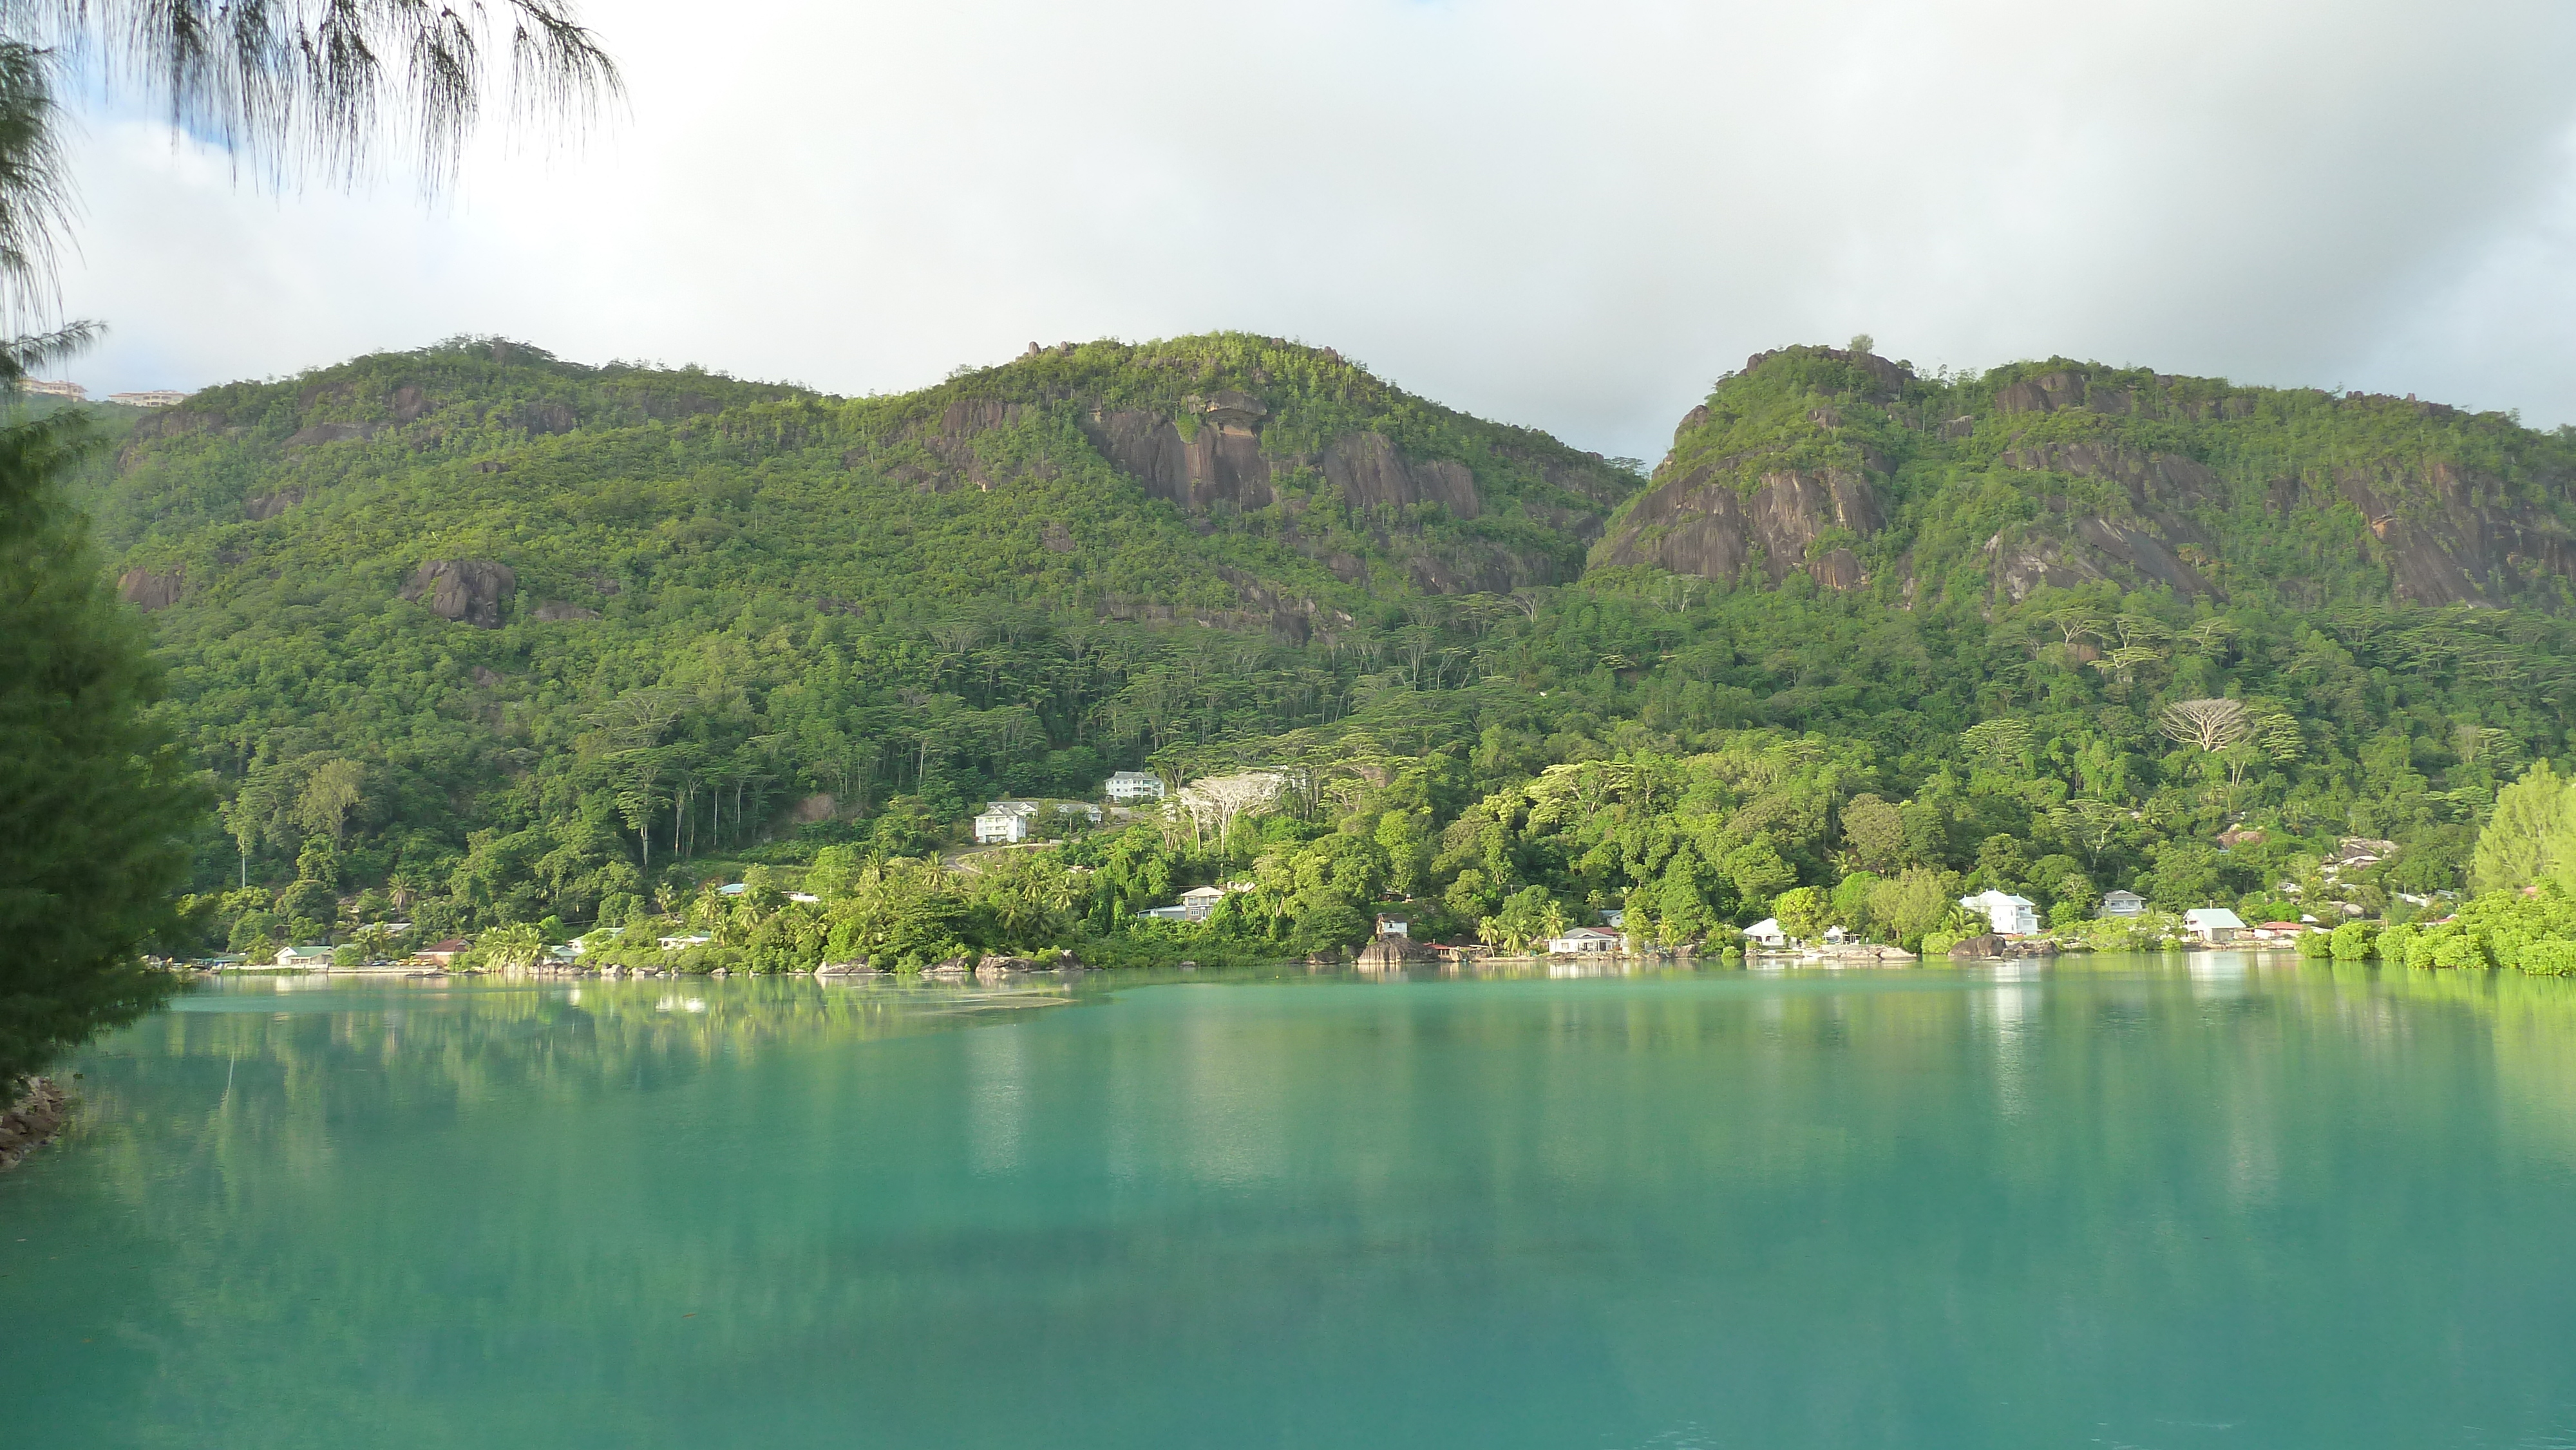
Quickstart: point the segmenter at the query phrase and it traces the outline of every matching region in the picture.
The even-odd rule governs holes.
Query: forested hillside
[[[2372,604],[2519,606],[2562,612],[2576,596],[2576,548],[2571,548],[2576,438],[2530,432],[2503,415],[2471,415],[2415,399],[2258,388],[2066,361],[2013,365],[1976,377],[1927,379],[1868,353],[1801,347],[1755,357],[1685,419],[1652,487],[1623,510],[1595,563],[1645,563],[1730,581],[1753,571],[1774,587],[1791,571],[1901,607],[1948,598],[2018,602],[2036,590],[2102,583],[2166,589],[2182,599],[2306,608]]]
[[[2107,887],[2269,914],[2393,913],[2453,888],[2500,782],[2567,749],[2571,442],[2496,416],[2055,361],[1931,379],[1860,349],[1785,348],[1718,382],[1652,476],[1408,397],[1327,351],[1232,335],[1158,343],[1065,345],[900,398],[841,400],[693,372],[577,367],[512,344],[462,343],[209,392],[134,427],[89,500],[130,599],[152,612],[179,721],[229,803],[200,856],[201,886],[252,881],[217,913],[216,938],[303,936],[398,912],[436,930],[679,910],[707,876],[823,860],[824,904],[710,904],[720,943],[771,964],[1100,940],[1192,880],[1245,880],[1212,930],[1258,951],[1348,943],[1378,900],[1410,896],[1427,927],[1511,938],[1624,905],[1633,931],[1679,944],[1774,911],[1918,939],[1962,889],[1999,884],[2073,920]],[[1093,840],[980,874],[910,868],[987,793],[1093,795],[1107,769],[1150,762],[1174,781],[1243,769],[1278,771],[1281,794],[1226,820]]]

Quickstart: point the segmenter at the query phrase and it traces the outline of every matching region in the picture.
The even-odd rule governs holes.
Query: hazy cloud
[[[141,118],[94,112],[80,155],[89,215],[65,300],[116,330],[73,374],[94,387],[182,386],[280,372],[465,331],[509,333],[576,358],[687,361],[851,393],[911,388],[1038,341],[1238,328],[1334,345],[1420,393],[1609,452],[1653,456],[1708,381],[1759,348],[1871,331],[1889,354],[1968,367],[2056,352],[2271,383],[2361,386],[2576,421],[2576,9],[2559,3],[2074,5],[1870,3],[1180,3],[1110,0],[1084,7],[962,0],[941,7],[750,6],[644,3],[590,8],[631,78],[632,112],[571,153],[481,144],[457,196],[426,209],[400,177],[360,195],[262,195]]]

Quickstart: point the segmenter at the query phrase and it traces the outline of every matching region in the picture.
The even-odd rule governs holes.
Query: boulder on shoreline
[[[988,954],[978,962],[974,974],[977,980],[984,982],[998,982],[1016,974],[1025,974],[1040,970],[1037,963],[1028,958]]]
[[[1379,970],[1399,968],[1410,960],[1427,960],[1431,954],[1428,949],[1412,942],[1408,937],[1381,934],[1358,953],[1355,965],[1362,970]]]
[[[15,1103],[4,1113],[0,1113],[0,1171],[8,1170],[57,1134],[69,1117],[69,1101],[62,1089],[48,1078],[34,1077],[21,1080]]]

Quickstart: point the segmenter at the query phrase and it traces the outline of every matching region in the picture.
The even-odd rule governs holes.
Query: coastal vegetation
[[[1975,930],[1956,900],[1988,887],[2025,896],[2059,940],[2113,950],[2163,939],[2187,907],[2334,926],[2439,919],[2486,877],[2481,827],[2528,818],[2511,783],[2567,752],[2571,674],[2562,538],[2576,444],[2493,415],[2053,363],[1926,379],[1860,349],[1788,348],[1721,380],[1652,474],[1415,400],[1327,350],[1234,335],[1047,348],[906,397],[844,400],[697,371],[566,364],[526,345],[477,338],[209,392],[133,426],[81,494],[171,672],[166,719],[224,796],[186,900],[196,954],[338,940],[382,951],[485,932],[485,960],[582,938],[597,962],[770,972],[861,960],[889,968],[1069,950],[1099,962],[1347,952],[1392,911],[1425,938],[1524,947],[1616,911],[1638,943],[1715,952],[1758,918],[1937,950]],[[965,823],[986,797],[1096,799],[1108,771],[1140,767],[1167,782],[1268,781],[1236,810],[1053,820],[1031,845],[969,850]],[[2456,483],[2524,543],[2488,560],[2428,511]],[[1231,885],[1204,924],[1143,915],[1208,883]],[[2140,918],[2100,916],[2113,888],[2146,898]]]

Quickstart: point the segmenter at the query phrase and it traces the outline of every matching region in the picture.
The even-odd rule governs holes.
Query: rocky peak
[[[1906,366],[1873,353],[1819,346],[1793,346],[1753,354],[1748,358],[1743,373],[1755,373],[1772,360],[1787,357],[1814,357],[1845,364],[1859,370],[1870,382],[1865,394],[1877,401],[1901,396],[1916,377]]]

